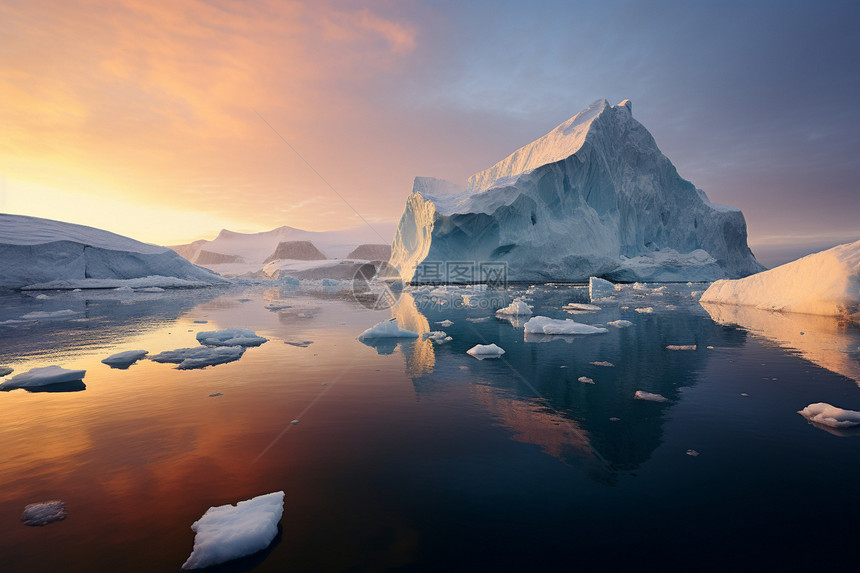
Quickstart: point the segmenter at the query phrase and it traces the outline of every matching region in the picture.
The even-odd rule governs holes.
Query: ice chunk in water
[[[666,348],[668,350],[680,351],[689,350],[696,350],[698,345],[667,345]]]
[[[523,316],[532,314],[532,309],[528,304],[519,297],[511,302],[508,306],[496,311],[496,314],[515,316]]]
[[[255,332],[248,330],[231,328],[217,331],[198,332],[196,338],[201,344],[211,346],[258,346],[268,341],[266,338],[257,336]]]
[[[663,402],[667,401],[667,398],[659,394],[646,392],[638,389],[635,393],[634,398],[642,400],[658,402]]]
[[[607,325],[616,327],[617,328],[629,327],[633,325],[634,324],[630,321],[626,320],[621,319],[623,320],[619,320],[608,322]]]
[[[219,347],[201,346],[193,348],[185,348],[162,352],[149,357],[150,360],[161,363],[178,363],[177,369],[194,369],[232,362],[240,359],[245,351],[245,346],[223,346]]]
[[[236,505],[226,505],[209,508],[200,519],[192,524],[191,528],[195,533],[194,546],[191,554],[182,566],[183,569],[198,569],[212,566],[255,553],[268,547],[277,534],[277,527],[283,513],[284,491],[279,491],[238,502]]]
[[[582,376],[578,378],[578,382],[590,384],[594,384],[594,380],[590,378],[585,376]]]
[[[553,319],[543,316],[535,316],[524,325],[525,333],[536,334],[561,335],[570,334],[590,334],[605,333],[609,331],[605,328],[592,326],[576,322],[570,319]]]
[[[80,381],[84,378],[86,370],[76,370],[66,369],[56,365],[38,368],[34,368],[26,372],[19,374],[0,384],[0,390],[9,390],[19,388],[28,388],[44,386],[55,384]]]
[[[467,353],[477,358],[483,359],[484,358],[499,357],[506,352],[494,343],[487,345],[483,345],[479,344],[466,351]]]
[[[835,428],[844,428],[860,425],[860,412],[856,411],[839,408],[826,403],[814,403],[797,412],[811,422],[821,424]]]
[[[131,350],[114,354],[102,360],[101,362],[115,368],[123,369],[127,368],[148,354],[148,351],[144,350]]]
[[[25,507],[21,520],[28,526],[43,526],[53,522],[65,519],[66,515],[64,502],[56,500],[30,504]]]
[[[365,340],[379,338],[418,338],[419,334],[415,332],[406,330],[399,328],[396,318],[392,318],[367,329],[358,336],[358,340]]]

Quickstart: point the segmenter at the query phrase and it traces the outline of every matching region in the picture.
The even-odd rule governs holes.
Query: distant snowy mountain
[[[305,260],[309,258],[343,259],[361,244],[383,242],[374,230],[366,226],[346,230],[315,232],[284,226],[269,231],[257,233],[239,233],[223,229],[214,240],[199,240],[192,243],[169,247],[190,261],[226,275],[236,275],[259,272],[264,265],[276,260]],[[390,237],[390,230],[381,227],[381,233]]]
[[[661,153],[649,131],[632,117],[632,106],[628,99],[613,107],[605,100],[599,100],[543,137],[520,149],[494,166],[469,178],[466,187],[434,178],[416,178],[393,243],[392,263],[400,269],[403,279],[418,282],[440,280],[440,270],[450,263],[470,263],[475,280],[481,280],[480,265],[505,264],[508,280],[532,281],[587,280],[591,275],[619,281],[686,281],[741,277],[764,270],[748,248],[745,219],[739,209],[711,203],[703,192],[679,176],[671,162]]]
[[[21,288],[33,285],[42,285],[48,288],[99,288],[105,285],[122,286],[124,281],[130,281],[131,286],[202,286],[223,282],[223,278],[208,270],[190,263],[168,248],[143,243],[130,238],[95,228],[52,220],[26,216],[0,214],[0,260],[2,264],[0,287]]]

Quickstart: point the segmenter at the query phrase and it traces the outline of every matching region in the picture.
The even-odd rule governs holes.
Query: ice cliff
[[[416,178],[393,242],[391,263],[398,267],[404,280],[415,282],[457,281],[445,272],[448,263],[467,263],[473,268],[474,280],[483,281],[480,266],[505,263],[508,281],[581,281],[593,276],[619,281],[700,281],[742,277],[763,270],[747,245],[746,223],[740,209],[711,203],[705,193],[680,176],[668,158],[661,153],[649,131],[633,117],[629,99],[613,107],[601,99],[544,136],[522,148],[494,166],[469,178],[466,187],[434,178]]]
[[[217,274],[192,264],[170,249],[140,242],[133,239],[95,228],[52,220],[26,216],[0,214],[0,258],[3,268],[0,278],[0,287],[21,288],[31,285],[62,281],[83,288],[104,283],[103,279],[119,280],[151,278],[164,283],[165,278],[178,279],[177,284],[201,286],[225,281]]]

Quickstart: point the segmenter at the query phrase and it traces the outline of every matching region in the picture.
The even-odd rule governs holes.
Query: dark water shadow
[[[86,389],[86,384],[81,380],[78,381],[62,382],[39,387],[27,387],[21,388],[28,392],[35,393],[49,393],[72,392],[78,392]]]

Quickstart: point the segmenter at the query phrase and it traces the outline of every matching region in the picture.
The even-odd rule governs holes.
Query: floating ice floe
[[[603,308],[597,305],[582,303],[568,303],[563,306],[563,310],[569,311],[592,312],[599,311]]]
[[[454,324],[453,322],[447,319],[436,323],[444,327],[448,327]]]
[[[612,321],[607,323],[607,325],[619,328],[629,327],[633,325],[634,324],[630,321],[621,319],[620,320]]]
[[[10,367],[0,366],[0,377],[6,376],[14,371],[14,369]]]
[[[687,449],[685,453],[690,456],[695,457],[699,456],[699,452],[693,449]]]
[[[635,399],[658,402],[666,402],[668,399],[660,394],[647,392],[641,390],[637,390],[634,395]]]
[[[821,424],[835,428],[844,428],[860,425],[860,412],[856,411],[839,408],[826,403],[814,403],[797,412],[811,422]]]
[[[448,336],[446,332],[442,331],[431,331],[423,333],[423,339],[427,340],[428,339],[437,344],[442,344],[451,341],[452,337]]]
[[[36,295],[34,298],[38,300],[46,300],[51,298],[51,297],[43,293]]]
[[[594,384],[594,380],[590,378],[585,376],[582,376],[578,378],[578,382],[590,384]]]
[[[258,346],[268,341],[268,339],[256,335],[256,333],[250,330],[238,329],[233,328],[216,331],[197,332],[196,338],[201,344],[211,346]]]
[[[579,334],[595,334],[609,332],[606,328],[592,326],[576,322],[570,319],[554,319],[543,316],[535,316],[524,325],[525,333],[534,334],[560,335]]]
[[[471,317],[467,317],[466,319],[468,322],[477,323],[484,322],[490,319],[490,317],[476,317],[475,318]]]
[[[666,348],[668,350],[678,351],[695,350],[697,349],[697,345],[667,345]]]
[[[289,345],[298,347],[305,348],[311,345],[314,342],[310,340],[285,340],[284,343]]]
[[[479,344],[466,351],[467,353],[477,358],[486,358],[499,357],[506,352],[494,343],[487,345],[483,345]]]
[[[200,519],[193,523],[191,528],[195,533],[194,546],[191,554],[181,569],[201,569],[229,561],[258,552],[268,547],[276,536],[278,524],[283,514],[284,492],[279,491],[238,502],[236,505],[226,505],[209,508]]]
[[[396,318],[392,318],[367,329],[358,336],[358,340],[365,340],[385,338],[419,338],[419,333],[399,328],[398,323]]]
[[[240,359],[245,351],[245,346],[202,346],[193,348],[187,348],[165,351],[149,357],[151,361],[162,363],[177,363],[177,369],[196,369],[232,362]]]
[[[614,367],[614,364],[610,362],[606,361],[592,361],[588,363],[596,366],[610,367]]]
[[[115,368],[119,368],[122,369],[127,368],[148,354],[148,351],[144,350],[131,350],[114,354],[102,360],[101,362]]]
[[[50,311],[36,311],[25,314],[21,316],[21,319],[26,320],[60,320],[75,317],[80,314],[78,311],[67,309],[66,310]]]
[[[520,297],[512,301],[508,306],[496,311],[496,314],[515,316],[524,316],[532,314],[532,308],[523,300]]]
[[[643,307],[641,308],[637,308],[633,309],[637,312],[642,313],[653,313],[653,307]]]
[[[28,388],[46,386],[56,384],[81,381],[84,377],[86,372],[85,370],[77,370],[67,369],[54,365],[52,366],[34,368],[26,372],[19,374],[0,384],[0,390],[10,390],[20,388]]]
[[[65,502],[57,500],[53,500],[39,503],[30,504],[25,507],[21,520],[25,525],[32,526],[43,526],[53,522],[64,520],[66,517]]]

